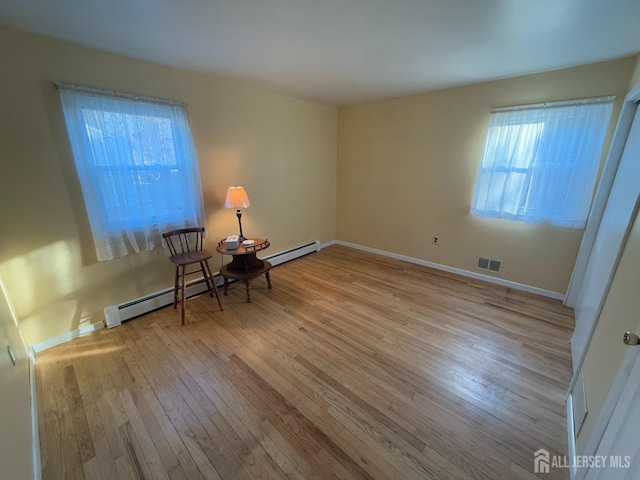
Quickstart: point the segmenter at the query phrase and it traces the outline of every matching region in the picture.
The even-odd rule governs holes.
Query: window
[[[204,213],[198,163],[192,138],[186,105],[178,102],[129,95],[89,88],[58,84],[66,123],[96,248],[98,260],[107,260],[143,250],[151,250],[161,243],[161,233],[170,229],[204,225]]]
[[[576,228],[583,228],[586,223],[606,131],[612,109],[613,97],[599,99],[499,109],[492,111],[481,166],[477,178],[471,211],[473,215],[522,221],[526,223],[549,223],[556,226]]]

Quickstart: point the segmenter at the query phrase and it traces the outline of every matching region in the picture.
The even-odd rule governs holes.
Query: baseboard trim
[[[564,300],[565,295],[561,293],[498,278],[420,259],[353,243],[340,240],[333,240],[323,243],[317,243],[317,251],[333,245],[340,245],[400,260],[475,279],[522,291],[539,295],[558,300]],[[98,322],[55,337],[33,345],[33,350],[36,354],[53,347],[69,341],[75,338],[91,333],[104,327],[104,322]],[[271,257],[276,257],[286,252],[278,252]],[[202,293],[194,291],[189,293],[196,294]],[[199,285],[204,291],[206,287]]]
[[[569,459],[572,459],[576,457],[576,439],[574,427],[574,419],[573,396],[572,394],[569,394],[566,399],[567,417],[568,456]],[[572,480],[576,477],[577,470],[575,466],[571,466],[573,467],[569,468],[570,478]]]
[[[104,308],[105,320],[107,328],[113,328],[122,324],[122,322],[132,319],[155,310],[173,304],[174,288],[172,287],[125,302],[119,305],[113,305]],[[187,299],[200,295],[208,291],[208,288],[202,276],[187,283],[186,292]],[[222,278],[217,271],[213,276],[217,287],[219,287],[224,283]]]
[[[36,344],[32,346],[33,350],[36,354],[48,349],[67,342],[79,337],[93,332],[99,330],[104,327],[104,322],[100,322],[81,327],[75,330],[57,336]]]
[[[320,247],[320,243],[318,239],[304,244],[290,248],[290,249],[272,254],[263,258],[269,260],[273,267],[280,265],[287,262],[318,251]]]
[[[408,256],[382,250],[353,243],[340,240],[336,240],[333,244],[341,245],[368,252],[432,268],[491,283],[510,288],[535,294],[554,299],[564,301],[565,295],[561,293],[511,281],[490,276],[424,260]]]
[[[320,244],[318,248],[318,250],[322,250],[324,248],[337,244],[338,241],[336,240],[332,240]]]
[[[166,306],[173,304],[174,298],[174,287],[169,288],[118,304],[104,307],[106,326],[110,328],[119,326],[123,322]],[[273,267],[318,251],[320,243],[317,239],[298,246],[266,256],[264,259],[269,260]],[[208,287],[202,276],[187,284],[186,297],[190,298],[208,292]],[[217,287],[223,286],[223,279],[217,271],[213,276]]]
[[[35,352],[33,347],[29,347],[28,350],[29,372],[30,392],[30,397],[31,417],[32,421],[31,425],[32,429],[32,455],[33,477],[34,480],[41,480],[42,477],[40,451],[39,434],[38,408],[37,405],[37,393],[35,375]]]
[[[33,346],[35,354],[100,329],[106,326],[110,328],[120,325],[122,322],[173,303],[174,288],[168,288],[161,291],[131,300],[122,304],[105,307],[105,322],[95,323],[41,342]],[[266,257],[274,267],[317,251],[322,247],[318,239],[286,250],[275,253]],[[202,278],[193,281],[188,284],[186,293],[188,298],[207,292],[207,287]],[[217,287],[221,286],[223,282],[222,278],[217,271],[213,274]]]

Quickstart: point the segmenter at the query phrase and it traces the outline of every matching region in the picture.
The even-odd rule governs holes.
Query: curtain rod
[[[491,113],[496,113],[512,111],[535,109],[564,107],[571,106],[611,103],[617,98],[614,96],[608,96],[606,97],[602,97],[586,99],[564,101],[552,102],[546,102],[542,103],[507,107],[495,108],[491,110]]]
[[[78,92],[109,97],[113,98],[114,97],[129,100],[166,105],[187,107],[186,103],[181,101],[141,95],[130,93],[93,87],[62,82],[53,82],[58,90]]]

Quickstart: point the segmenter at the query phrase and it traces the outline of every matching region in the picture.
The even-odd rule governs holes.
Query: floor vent
[[[588,412],[585,390],[583,371],[581,369],[577,380],[573,389],[572,398],[574,413],[574,430],[576,437],[579,434]]]
[[[484,257],[477,257],[476,268],[496,273],[498,273],[501,271],[502,261],[488,258]]]
[[[107,307],[104,310],[107,327],[110,328],[120,325],[123,321],[128,320],[173,303],[173,288],[169,288],[152,294],[115,305]],[[320,242],[316,240],[266,257],[274,267],[286,262],[314,252],[318,251],[320,247]],[[198,295],[206,291],[206,284],[200,283],[197,279],[187,285],[187,297]],[[222,280],[216,272],[215,276],[218,286],[222,285]]]

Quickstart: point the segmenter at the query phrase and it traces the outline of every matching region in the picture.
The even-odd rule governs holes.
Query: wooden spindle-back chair
[[[192,283],[205,282],[212,298],[215,293],[221,312],[223,309],[215,282],[208,261],[213,255],[203,247],[203,241],[204,227],[192,228],[178,229],[164,233],[163,237],[167,243],[170,253],[170,260],[175,264],[174,299],[173,305],[175,310],[179,302],[181,306],[181,321],[183,326],[185,322],[186,290],[187,285],[186,278],[190,275],[202,273],[203,279]],[[199,270],[187,271],[188,266],[199,264]],[[181,291],[181,299],[177,298]]]

